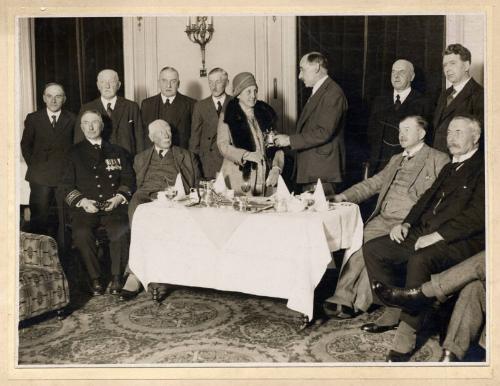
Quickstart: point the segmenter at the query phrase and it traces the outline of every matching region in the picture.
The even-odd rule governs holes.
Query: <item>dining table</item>
[[[350,203],[330,203],[327,210],[315,211],[311,208],[298,212],[277,212],[271,205],[258,211],[234,210],[232,206],[210,207],[158,200],[139,205],[135,212],[131,226],[131,240],[128,265],[146,289],[149,283],[162,283],[185,286],[199,287],[286,299],[287,307],[298,312],[307,320],[313,320],[314,291],[332,260],[331,252],[344,250],[344,264],[354,252],[361,248],[363,236],[363,224],[358,205]]]

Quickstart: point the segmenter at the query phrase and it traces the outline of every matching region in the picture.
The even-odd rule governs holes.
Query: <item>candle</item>
[[[210,19],[210,23],[213,27],[213,16],[211,16]]]

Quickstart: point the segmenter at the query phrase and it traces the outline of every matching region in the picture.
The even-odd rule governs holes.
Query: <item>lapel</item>
[[[47,109],[42,109],[44,110],[40,110],[40,117],[42,125],[44,131],[49,134],[53,134],[54,132],[51,121],[47,113]],[[56,123],[56,129],[59,124],[62,114],[61,114],[58,121]]]
[[[67,111],[62,110],[58,120],[56,123],[55,130],[58,131],[64,131],[69,120],[70,120],[68,114],[65,112]]]
[[[446,195],[448,195],[459,187],[465,183],[469,183],[470,176],[478,172],[481,166],[482,157],[482,153],[478,150],[472,157],[464,162],[464,163],[451,179],[451,183],[447,187]],[[451,167],[456,167],[450,162]]]
[[[329,85],[332,81],[330,77],[328,77],[314,95],[311,96],[304,107],[304,108],[297,124],[297,131],[299,134],[302,130],[305,123],[311,114],[315,109],[319,103],[326,91]]]
[[[154,112],[154,119],[151,121],[153,121],[160,118],[160,115],[161,107],[163,103],[161,96],[161,93],[160,93],[156,95],[153,100]]]
[[[390,187],[398,170],[403,158],[402,153],[401,153],[396,156],[396,157],[392,166],[392,169],[389,175],[389,177],[385,182],[379,194],[379,198],[377,202],[377,206],[376,211],[377,211],[384,198]]]
[[[415,182],[425,165],[425,163],[429,155],[430,149],[425,143],[424,145],[414,156],[415,161],[415,165],[412,169],[411,172],[412,174],[410,178],[409,185],[408,187],[411,188]]]
[[[125,99],[121,97],[117,97],[117,102],[116,100],[115,108],[112,113],[112,121],[116,124],[113,126],[117,127],[121,119],[121,118],[125,111],[126,103],[125,104]]]
[[[137,174],[137,185],[138,187],[142,185],[148,167],[149,167],[154,150],[155,152],[155,147],[153,143],[153,146],[146,151],[141,158],[143,159],[142,165],[141,166]]]
[[[100,112],[103,117],[107,117],[107,113],[106,109],[103,105],[101,98],[100,97],[96,99],[93,108],[95,108]]]
[[[444,120],[450,115],[454,113],[459,106],[473,94],[475,87],[475,82],[472,77],[467,83],[462,90],[452,101],[449,106],[446,106],[446,100],[451,90],[451,86],[447,89],[445,94],[442,98],[440,102],[442,102],[439,107],[440,107],[440,121]]]

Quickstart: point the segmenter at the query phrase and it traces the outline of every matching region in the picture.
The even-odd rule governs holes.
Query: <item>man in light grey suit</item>
[[[387,235],[394,225],[399,224],[419,198],[433,183],[443,166],[449,162],[448,155],[427,146],[424,141],[428,124],[422,116],[410,116],[403,119],[399,125],[399,140],[404,152],[393,156],[386,167],[376,175],[353,186],[342,193],[334,196],[336,202],[347,201],[359,203],[379,193],[376,208],[367,221],[364,230],[364,242],[382,236]],[[358,311],[366,311],[372,303],[372,296],[368,277],[361,248],[343,264],[334,296],[328,299],[324,306],[325,312],[332,317],[343,319],[351,317]]]
[[[299,77],[306,87],[312,88],[312,93],[301,114],[296,127],[296,133],[289,136],[282,134],[275,136],[275,145],[281,147],[289,147],[296,152],[295,173],[296,191],[306,191],[314,187],[318,178],[322,180],[325,194],[330,194],[334,192],[334,187],[342,182],[345,165],[344,129],[347,109],[347,100],[340,86],[328,76],[328,64],[325,56],[318,52],[312,52],[303,56],[300,62],[300,70]]]
[[[217,129],[220,113],[224,111],[230,98],[225,91],[228,81],[228,75],[226,71],[221,68],[213,68],[208,75],[208,80],[211,96],[195,103],[191,124],[191,133],[189,145],[189,150],[198,155],[201,163],[202,174],[205,179],[212,179],[216,177],[216,173],[220,170],[222,164],[223,158],[218,149],[217,144]]]

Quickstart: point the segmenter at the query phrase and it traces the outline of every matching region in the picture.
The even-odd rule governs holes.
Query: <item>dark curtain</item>
[[[348,100],[349,106],[345,136],[347,155],[347,165],[346,186],[358,181],[362,178],[362,164],[368,157],[369,149],[366,138],[366,130],[370,105],[374,97],[392,90],[390,79],[392,63],[402,57],[414,63],[416,75],[412,86],[425,93],[434,101],[442,86],[442,53],[444,46],[445,16],[303,16],[298,18],[297,44],[299,57],[311,51],[319,51],[327,56],[329,63],[329,74],[342,88]],[[300,81],[298,92],[298,111],[301,111],[312,90],[304,88]]]
[[[99,96],[96,84],[97,73],[101,70],[107,68],[114,69],[119,75],[122,85],[117,95],[123,96],[123,43],[122,18],[98,18],[35,18],[35,48],[37,105],[39,109],[44,106],[42,95],[44,84],[51,82],[58,82],[64,86],[67,98],[65,108],[75,113],[79,112],[81,105]]]

